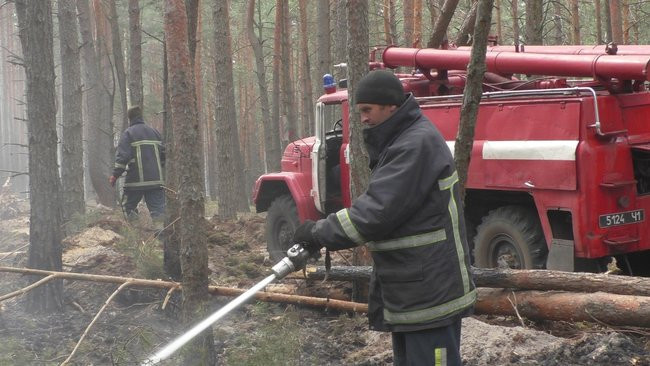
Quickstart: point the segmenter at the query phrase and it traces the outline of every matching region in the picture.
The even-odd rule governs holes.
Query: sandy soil
[[[392,355],[389,335],[367,330],[365,316],[283,304],[252,302],[234,311],[214,326],[215,342],[221,365],[391,365]],[[465,365],[650,365],[650,329],[631,332],[586,323],[534,322],[503,317],[476,316],[463,320],[462,355]],[[0,365],[58,365],[67,357],[83,332],[116,285],[65,281],[65,309],[61,314],[34,315],[23,312],[20,296],[0,303]],[[165,309],[161,309],[165,291],[146,289],[132,289],[121,293],[99,318],[73,359],[75,365],[135,365],[183,330],[177,320],[180,298],[175,294]],[[64,241],[64,270],[68,271],[125,276],[141,276],[144,272],[155,278],[161,269],[146,267],[160,252],[160,244],[148,230],[125,230],[126,225],[116,212],[98,215],[99,220]],[[263,215],[250,214],[233,221],[213,219],[209,240],[211,280],[212,284],[245,288],[262,279],[272,265],[265,251]],[[0,254],[0,266],[25,266],[29,226],[27,203],[13,196],[0,195]],[[280,285],[305,293],[315,293],[345,294],[348,288],[345,283],[305,284],[302,279],[286,279]],[[25,285],[27,280],[16,274],[0,273],[0,296]],[[212,309],[218,309],[232,299],[224,297],[213,297]],[[178,359],[173,358],[162,364],[179,365]]]

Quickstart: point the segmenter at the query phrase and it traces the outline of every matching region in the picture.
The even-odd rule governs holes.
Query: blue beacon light
[[[336,83],[333,76],[330,74],[325,74],[323,77],[323,86],[326,94],[330,94],[335,92],[336,90]]]

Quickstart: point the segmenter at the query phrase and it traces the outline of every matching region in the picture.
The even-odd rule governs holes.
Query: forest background
[[[238,150],[233,163],[244,175],[235,177],[236,183],[223,188],[233,191],[222,197],[238,197],[240,207],[246,207],[254,180],[266,171],[279,171],[280,153],[289,141],[311,135],[314,101],[322,92],[322,75],[330,72],[338,80],[346,78],[344,67],[334,67],[347,62],[347,15],[344,0],[247,1],[229,0],[228,24],[215,24],[214,5],[224,1],[188,0],[187,5],[195,8],[196,39],[193,43],[198,118],[203,142],[202,167],[207,196],[217,201],[219,182],[218,148],[228,139],[219,132],[222,103],[227,101],[235,106],[233,124],[236,128]],[[117,197],[104,178],[112,168],[113,146],[127,123],[124,110],[130,105],[143,104],[145,111],[145,121],[164,131],[165,102],[163,1],[154,0],[53,1],[57,100],[57,124],[61,175],[65,177],[66,170],[78,171],[82,155],[85,168],[83,192],[77,176],[73,184],[63,183],[64,202],[79,209],[79,197],[94,199],[106,206],[115,207]],[[625,0],[611,1],[551,0],[520,1],[494,0],[491,35],[496,36],[499,44],[643,44],[649,41],[648,18],[650,2]],[[11,188],[15,192],[27,192],[27,137],[24,71],[22,67],[17,17],[12,1],[7,1],[0,8],[0,145],[0,183],[12,176]],[[404,47],[425,47],[431,38],[435,23],[443,10],[444,0],[370,0],[368,6],[369,46],[380,47],[392,44]],[[460,45],[470,44],[476,0],[457,0],[447,32],[450,42]],[[74,13],[72,31],[78,33],[79,52],[64,52],[58,43],[64,30],[58,23],[63,12],[56,10],[69,2]],[[81,57],[82,76],[79,85],[68,85],[62,77],[63,57]],[[77,117],[72,127],[64,114],[64,91],[77,94],[70,99],[79,103],[82,94],[88,101],[73,112]],[[224,81],[223,62],[232,63],[232,92],[219,100],[220,85]],[[225,56],[217,32],[227,26],[231,30],[228,35],[231,52]],[[64,127],[80,133],[83,125],[84,136],[64,132]],[[76,9],[86,2],[87,15]],[[84,140],[83,149],[70,143]]]

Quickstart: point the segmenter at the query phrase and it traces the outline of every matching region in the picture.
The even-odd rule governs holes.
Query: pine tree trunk
[[[332,40],[333,46],[333,56],[332,63],[337,64],[346,63],[347,59],[347,49],[348,45],[347,41],[348,27],[346,4],[347,0],[332,0],[335,5],[334,11],[336,15],[333,20],[335,24],[333,31],[334,36]],[[333,74],[337,81],[347,78],[348,76],[345,68],[335,68]],[[350,3],[350,5],[355,5],[354,3]],[[367,54],[366,56],[366,62],[367,60]]]
[[[129,20],[129,92],[131,105],[140,105],[144,111],[143,89],[142,72],[142,58],[140,13],[139,0],[129,0],[128,4]]]
[[[526,45],[543,45],[543,0],[528,0],[526,3]]]
[[[19,36],[22,46],[26,80],[26,92],[29,145],[29,153],[30,239],[27,267],[32,268],[57,271],[62,271],[62,250],[61,246],[62,232],[61,191],[57,159],[56,108],[52,13],[50,0],[35,1],[17,0],[15,3],[19,26]],[[49,312],[61,310],[63,301],[63,280],[54,280],[27,293],[27,309],[36,312]],[[39,277],[31,277],[29,282],[35,282]]]
[[[384,41],[386,45],[393,45],[393,35],[391,31],[390,25],[391,19],[390,14],[390,10],[389,12],[391,0],[384,0],[383,9],[383,15],[382,19],[383,21]]]
[[[602,27],[602,20],[601,1],[599,0],[594,0],[594,5],[595,11],[594,18],[595,16],[596,38],[596,44],[602,44],[603,42]]]
[[[562,24],[563,19],[562,18],[563,9],[564,9],[563,5],[556,1],[553,5],[554,14],[553,18],[554,28],[554,44],[558,45],[562,45],[564,36]],[[573,29],[573,24],[572,27]]]
[[[295,141],[298,137],[298,126],[295,105],[297,104],[295,100],[295,93],[293,83],[291,70],[292,66],[292,50],[290,29],[289,4],[285,2],[282,7],[281,24],[282,61],[281,65],[282,85],[282,103],[285,115],[287,126],[288,141]]]
[[[471,39],[470,35],[474,32],[474,28],[476,20],[476,16],[478,1],[474,1],[471,7],[464,20],[455,42],[457,46],[467,46],[471,44]]]
[[[196,111],[196,99],[192,64],[190,60],[186,12],[183,0],[165,0],[165,31],[170,80],[171,123],[174,130],[175,145],[183,147],[182,151],[170,158],[176,159],[180,184],[178,195],[180,206],[180,229],[182,281],[183,292],[182,309],[182,317],[185,324],[189,325],[204,317],[208,309],[208,264],[206,226],[204,215],[204,198],[200,160],[202,152],[198,119]],[[212,365],[216,363],[212,331],[207,329],[188,346],[184,347],[182,355],[184,364],[195,364]]]
[[[460,191],[460,197],[464,202],[465,192],[465,187],[474,139],[474,133],[479,106],[482,94],[482,84],[484,75],[486,68],[485,62],[487,43],[487,39],[491,25],[491,14],[493,6],[493,0],[479,0],[477,11],[476,24],[474,32],[474,45],[471,52],[470,61],[468,67],[467,80],[463,97],[463,102],[461,107],[459,129],[455,144],[455,150],[454,154],[459,180],[458,186]]]
[[[314,79],[314,95],[320,95],[322,92],[322,79],[325,74],[333,74],[331,55],[330,18],[330,0],[317,0],[317,4],[316,27],[317,31],[316,38],[316,43],[318,51],[316,54],[316,61]]]
[[[414,0],[403,0],[403,23],[404,47],[413,47],[414,27]]]
[[[164,140],[166,148],[165,181],[165,198],[166,202],[165,213],[165,234],[163,238],[163,247],[164,251],[163,264],[166,275],[176,281],[181,280],[180,243],[180,204],[178,194],[180,183],[179,173],[177,168],[178,164],[176,157],[178,154],[179,149],[176,144],[176,140],[174,136],[174,129],[172,124],[168,65],[167,60],[167,45],[165,41],[163,45],[163,121]]]
[[[351,166],[351,195],[353,200],[366,190],[368,186],[370,173],[368,169],[368,156],[363,144],[360,116],[355,106],[356,102],[354,96],[355,87],[363,76],[368,73],[368,53],[369,43],[368,20],[368,0],[360,0],[348,4],[348,24],[347,28],[349,32],[348,39],[348,81],[349,121],[351,140],[350,144]],[[353,261],[355,265],[369,264],[370,254],[364,246],[355,250]],[[361,281],[354,284],[353,299],[360,299],[367,297],[367,281]]]
[[[459,1],[460,0],[446,0],[442,8],[441,13],[437,20],[435,25],[431,36],[427,43],[427,48],[439,48],[447,39],[447,30]]]
[[[502,44],[503,40],[503,36],[502,31],[503,30],[501,10],[501,0],[495,0],[495,10],[494,8],[496,19],[496,30],[497,40],[499,44]]]
[[[288,137],[285,130],[285,126],[281,121],[280,109],[281,99],[281,90],[280,88],[282,75],[281,74],[282,50],[282,10],[284,2],[283,0],[276,0],[275,13],[275,22],[273,42],[273,60],[272,83],[272,111],[271,118],[274,124],[278,126],[276,130],[280,137],[280,144],[281,150],[288,142]]]
[[[571,4],[572,34],[572,38],[573,44],[577,45],[581,44],[580,24],[580,20],[578,4],[578,0],[571,0]]]
[[[312,133],[314,110],[312,90],[312,83],[309,70],[311,69],[309,56],[307,22],[307,0],[299,0],[300,24],[300,40],[302,72],[301,78],[302,84],[302,115],[301,119],[303,122],[303,136],[310,136]]]
[[[419,48],[422,44],[422,0],[413,0],[414,11],[413,13],[414,17],[413,36],[413,47]]]
[[[216,123],[218,179],[218,213],[221,218],[228,219],[235,218],[237,211],[244,211],[248,209],[246,193],[244,189],[243,162],[241,156],[237,125],[237,117],[234,103],[235,99],[233,81],[231,39],[229,24],[228,7],[219,0],[215,0],[214,10],[215,40],[215,67],[221,73],[216,82]]]
[[[620,0],[609,0],[609,9],[611,29],[611,42],[618,44],[623,44],[623,32],[621,14]]]
[[[266,79],[266,69],[262,47],[262,43],[255,33],[255,20],[254,22],[256,0],[248,0],[246,28],[249,41],[252,47],[255,58],[257,83],[259,92],[262,117],[261,123],[264,131],[264,144],[266,171],[274,172],[280,170],[280,164],[281,156],[279,135],[278,132],[277,119],[273,120],[277,122],[273,125],[270,113],[270,108],[268,96],[268,87]]]
[[[391,44],[395,45],[399,45],[399,34],[397,30],[397,11],[395,3],[396,0],[387,0],[389,1],[387,10],[390,18],[390,30],[392,42]]]
[[[630,44],[630,16],[629,5],[628,0],[619,0],[622,1],[621,6],[622,23],[623,33],[623,44]]]
[[[81,73],[79,53],[79,46],[76,11],[74,0],[60,0],[58,4],[58,15],[62,76],[61,80],[62,100],[62,151],[61,164],[62,194],[63,218],[66,223],[74,214],[85,214],[84,188],[83,183],[82,104]]]
[[[119,90],[122,113],[122,130],[125,130],[129,125],[127,114],[128,107],[127,98],[126,74],[121,39],[121,33],[119,27],[119,21],[115,1],[117,0],[109,0],[109,16],[108,18],[111,30],[112,42],[112,51],[115,67],[115,74],[117,78]]]
[[[115,206],[115,192],[108,183],[106,178],[113,166],[113,128],[111,119],[112,107],[109,116],[109,120],[106,120],[107,98],[100,71],[98,55],[95,48],[89,0],[77,0],[77,6],[81,39],[82,71],[83,78],[84,102],[85,107],[84,114],[85,121],[84,126],[84,136],[86,157],[85,161],[88,167],[88,174],[99,203],[109,207]]]
[[[512,5],[511,8],[513,23],[512,30],[513,28],[513,42],[516,47],[520,44],[520,33],[518,5],[518,1],[516,0],[511,0]]]

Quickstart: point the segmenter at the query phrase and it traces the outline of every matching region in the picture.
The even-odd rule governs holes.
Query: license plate
[[[638,210],[601,215],[599,217],[599,225],[601,228],[624,225],[629,224],[641,222],[645,220],[645,214],[643,208]]]

